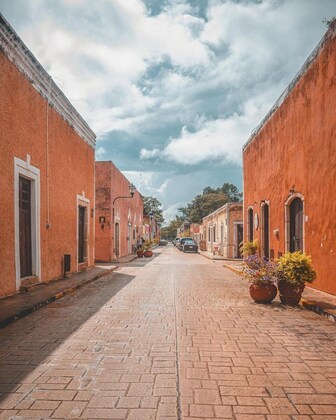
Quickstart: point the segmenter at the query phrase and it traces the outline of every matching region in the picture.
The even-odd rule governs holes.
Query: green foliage
[[[307,283],[311,283],[315,280],[316,276],[316,272],[313,267],[311,257],[299,251],[291,253],[292,252],[286,252],[282,257],[278,258],[277,262],[278,264],[277,273],[279,280],[284,280],[289,283],[296,285],[307,282]]]
[[[170,222],[168,226],[163,227],[161,230],[161,237],[169,239],[175,239],[177,234],[177,229],[180,227],[184,220],[184,218],[179,216],[176,216],[176,218]]]
[[[162,208],[162,205],[158,199],[154,197],[148,196],[150,197],[143,196],[144,210],[144,214],[148,216],[151,212],[155,218],[156,222],[162,223],[164,220]]]
[[[146,240],[144,246],[144,250],[149,250],[151,246],[151,242],[152,243],[150,240]]]
[[[238,189],[234,184],[224,183],[222,187],[213,189],[215,188],[208,187],[204,188],[202,194],[197,195],[193,200],[184,207],[178,209],[182,214],[184,219],[189,221],[191,223],[201,223],[203,218],[219,208],[225,204],[229,202],[236,202],[241,201],[242,197],[242,193],[240,193]]]
[[[257,240],[253,240],[255,241],[249,241],[243,244],[240,248],[240,250],[244,257],[245,257],[256,254],[258,250],[258,244]]]

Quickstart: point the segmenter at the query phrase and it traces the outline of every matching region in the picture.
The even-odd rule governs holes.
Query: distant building
[[[155,240],[159,241],[161,237],[161,223],[156,220],[155,215],[150,215],[144,214],[143,231],[143,238],[146,240],[151,240],[151,241]]]
[[[186,237],[190,236],[190,223],[186,221],[184,221],[178,229],[177,227],[177,237]]]
[[[191,223],[190,226],[189,230],[190,232],[190,237],[192,237],[194,241],[196,241],[198,243],[200,239],[200,231],[199,227],[200,225],[196,223]]]
[[[0,242],[0,264],[1,268],[0,283],[0,296],[12,294],[22,287],[63,276],[64,268],[64,255],[67,255],[68,272],[74,272],[92,266],[94,262],[94,161],[95,135],[5,19],[0,13],[0,118],[1,122],[0,141],[1,154],[0,177]]]
[[[232,203],[227,203],[209,215],[203,218],[202,230],[200,239],[206,241],[206,250],[213,253],[218,252],[218,254],[226,258],[241,258],[240,246],[243,240],[243,203],[237,202]]]
[[[243,148],[244,184],[245,240],[257,239],[263,256],[273,259],[288,251],[302,250],[312,257],[313,264],[317,272],[317,280],[311,286],[336,295],[336,248],[335,244],[336,228],[336,103],[336,27],[334,23],[308,58],[301,69]]]
[[[132,253],[132,248],[142,236],[143,222],[143,204],[141,196],[138,191],[135,190],[133,198],[131,198],[129,189],[130,183],[126,178],[111,161],[95,162],[96,196],[96,215],[95,219],[96,261],[110,261],[128,255]]]

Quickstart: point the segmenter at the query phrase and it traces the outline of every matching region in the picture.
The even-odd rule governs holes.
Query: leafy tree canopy
[[[162,205],[158,199],[154,197],[148,196],[150,197],[143,196],[144,212],[145,215],[149,215],[151,213],[153,214],[157,222],[162,223],[164,220],[163,214]]]
[[[203,218],[219,208],[220,207],[229,202],[237,202],[242,200],[242,194],[235,185],[228,183],[224,183],[222,187],[217,188],[213,188],[209,187],[204,188],[202,194],[197,195],[193,200],[184,207],[180,207],[178,210],[182,213],[182,217],[192,223],[201,223]]]
[[[163,227],[161,230],[161,237],[169,239],[175,239],[177,232],[177,228],[179,228],[183,222],[184,221],[184,217],[178,216],[176,216],[176,218],[170,222],[168,226]]]

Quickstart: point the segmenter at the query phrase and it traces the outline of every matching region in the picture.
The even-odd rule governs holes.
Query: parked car
[[[183,245],[185,241],[189,240],[193,241],[193,238],[189,237],[182,237],[184,238],[180,238],[179,244],[177,245],[178,249],[182,251],[183,249]]]
[[[165,239],[161,239],[159,242],[159,245],[162,246],[166,246],[168,243],[169,242]]]
[[[192,240],[185,240],[182,246],[182,251],[185,252],[193,252],[197,253],[198,251],[198,246],[196,242]]]
[[[178,246],[180,239],[181,238],[176,237],[173,241],[174,246]]]

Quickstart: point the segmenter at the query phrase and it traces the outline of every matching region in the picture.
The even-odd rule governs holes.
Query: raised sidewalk
[[[306,286],[301,300],[300,305],[306,309],[311,310],[325,317],[334,322],[336,322],[336,296],[320,291],[308,286]],[[222,257],[217,256],[213,256],[210,252],[200,251],[200,254],[205,257],[214,260],[218,260],[222,261],[224,267],[234,272],[239,275],[243,274],[242,273],[242,260],[229,260]]]
[[[5,326],[54,301],[66,295],[75,291],[83,286],[109,274],[116,269],[121,264],[129,262],[136,258],[133,254],[108,263],[98,263],[93,267],[85,271],[69,275],[65,278],[58,279],[43,283],[29,289],[29,292],[19,292],[8,297],[0,298],[0,328],[4,328]]]

